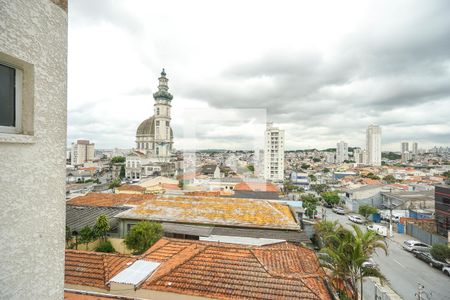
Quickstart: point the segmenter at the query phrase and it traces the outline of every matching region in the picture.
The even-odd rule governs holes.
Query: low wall
[[[124,239],[118,238],[111,238],[111,237],[107,239],[109,240],[116,251],[117,252],[124,254],[131,254],[131,250],[128,249],[124,243],[123,244]]]

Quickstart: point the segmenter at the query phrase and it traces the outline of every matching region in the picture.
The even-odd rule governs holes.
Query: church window
[[[159,147],[156,147],[156,155],[159,155]]]
[[[158,108],[160,107],[156,108],[156,114],[159,115],[160,113],[160,108]]]
[[[169,121],[166,121],[166,126],[169,127]]]
[[[156,124],[157,127],[158,125],[159,127],[160,123],[157,119]]]

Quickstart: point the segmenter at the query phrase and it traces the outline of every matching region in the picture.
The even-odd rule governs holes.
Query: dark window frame
[[[8,68],[13,70],[14,84],[13,88],[14,90],[14,96],[13,94],[14,101],[13,106],[14,106],[12,114],[14,114],[12,117],[13,121],[11,125],[1,124],[0,122],[0,133],[17,134],[21,133],[22,129],[22,89],[23,75],[23,71],[15,66],[2,61],[0,61],[0,66],[3,67]]]

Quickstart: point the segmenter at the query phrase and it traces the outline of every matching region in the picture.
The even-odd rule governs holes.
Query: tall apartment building
[[[367,155],[367,164],[369,165],[376,166],[380,166],[381,164],[381,130],[380,126],[371,124],[373,125],[368,126],[366,133]]]
[[[401,153],[403,154],[404,152],[408,152],[409,150],[409,143],[407,142],[402,142],[401,145]]]
[[[348,145],[345,141],[341,141],[337,143],[336,152],[336,162],[339,163],[343,163],[344,161],[349,159],[348,152]]]
[[[64,299],[64,285],[65,187],[67,91],[67,1],[51,0],[14,0],[0,0],[0,191],[0,208],[2,212],[0,220],[0,299]]]
[[[441,185],[439,186],[435,186],[435,216],[437,229],[437,233],[447,238],[450,230],[450,185]]]
[[[362,164],[363,160],[362,156],[362,152],[361,148],[354,148],[353,151],[353,160],[358,164]]]
[[[413,155],[417,155],[418,153],[418,144],[417,142],[413,142],[412,145],[412,153]]]
[[[282,181],[284,178],[284,130],[280,130],[279,128],[273,127],[273,123],[268,123],[265,133],[265,140],[264,163],[264,176],[266,180],[278,181]]]
[[[90,142],[89,140],[78,140],[74,143],[72,143],[71,156],[71,165],[80,165],[86,162],[91,162],[94,160],[95,150],[95,144]]]

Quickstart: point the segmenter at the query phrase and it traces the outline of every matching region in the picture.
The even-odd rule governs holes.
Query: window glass
[[[16,122],[15,117],[16,113],[15,112],[15,69],[4,65],[0,65],[0,126],[14,127]]]

